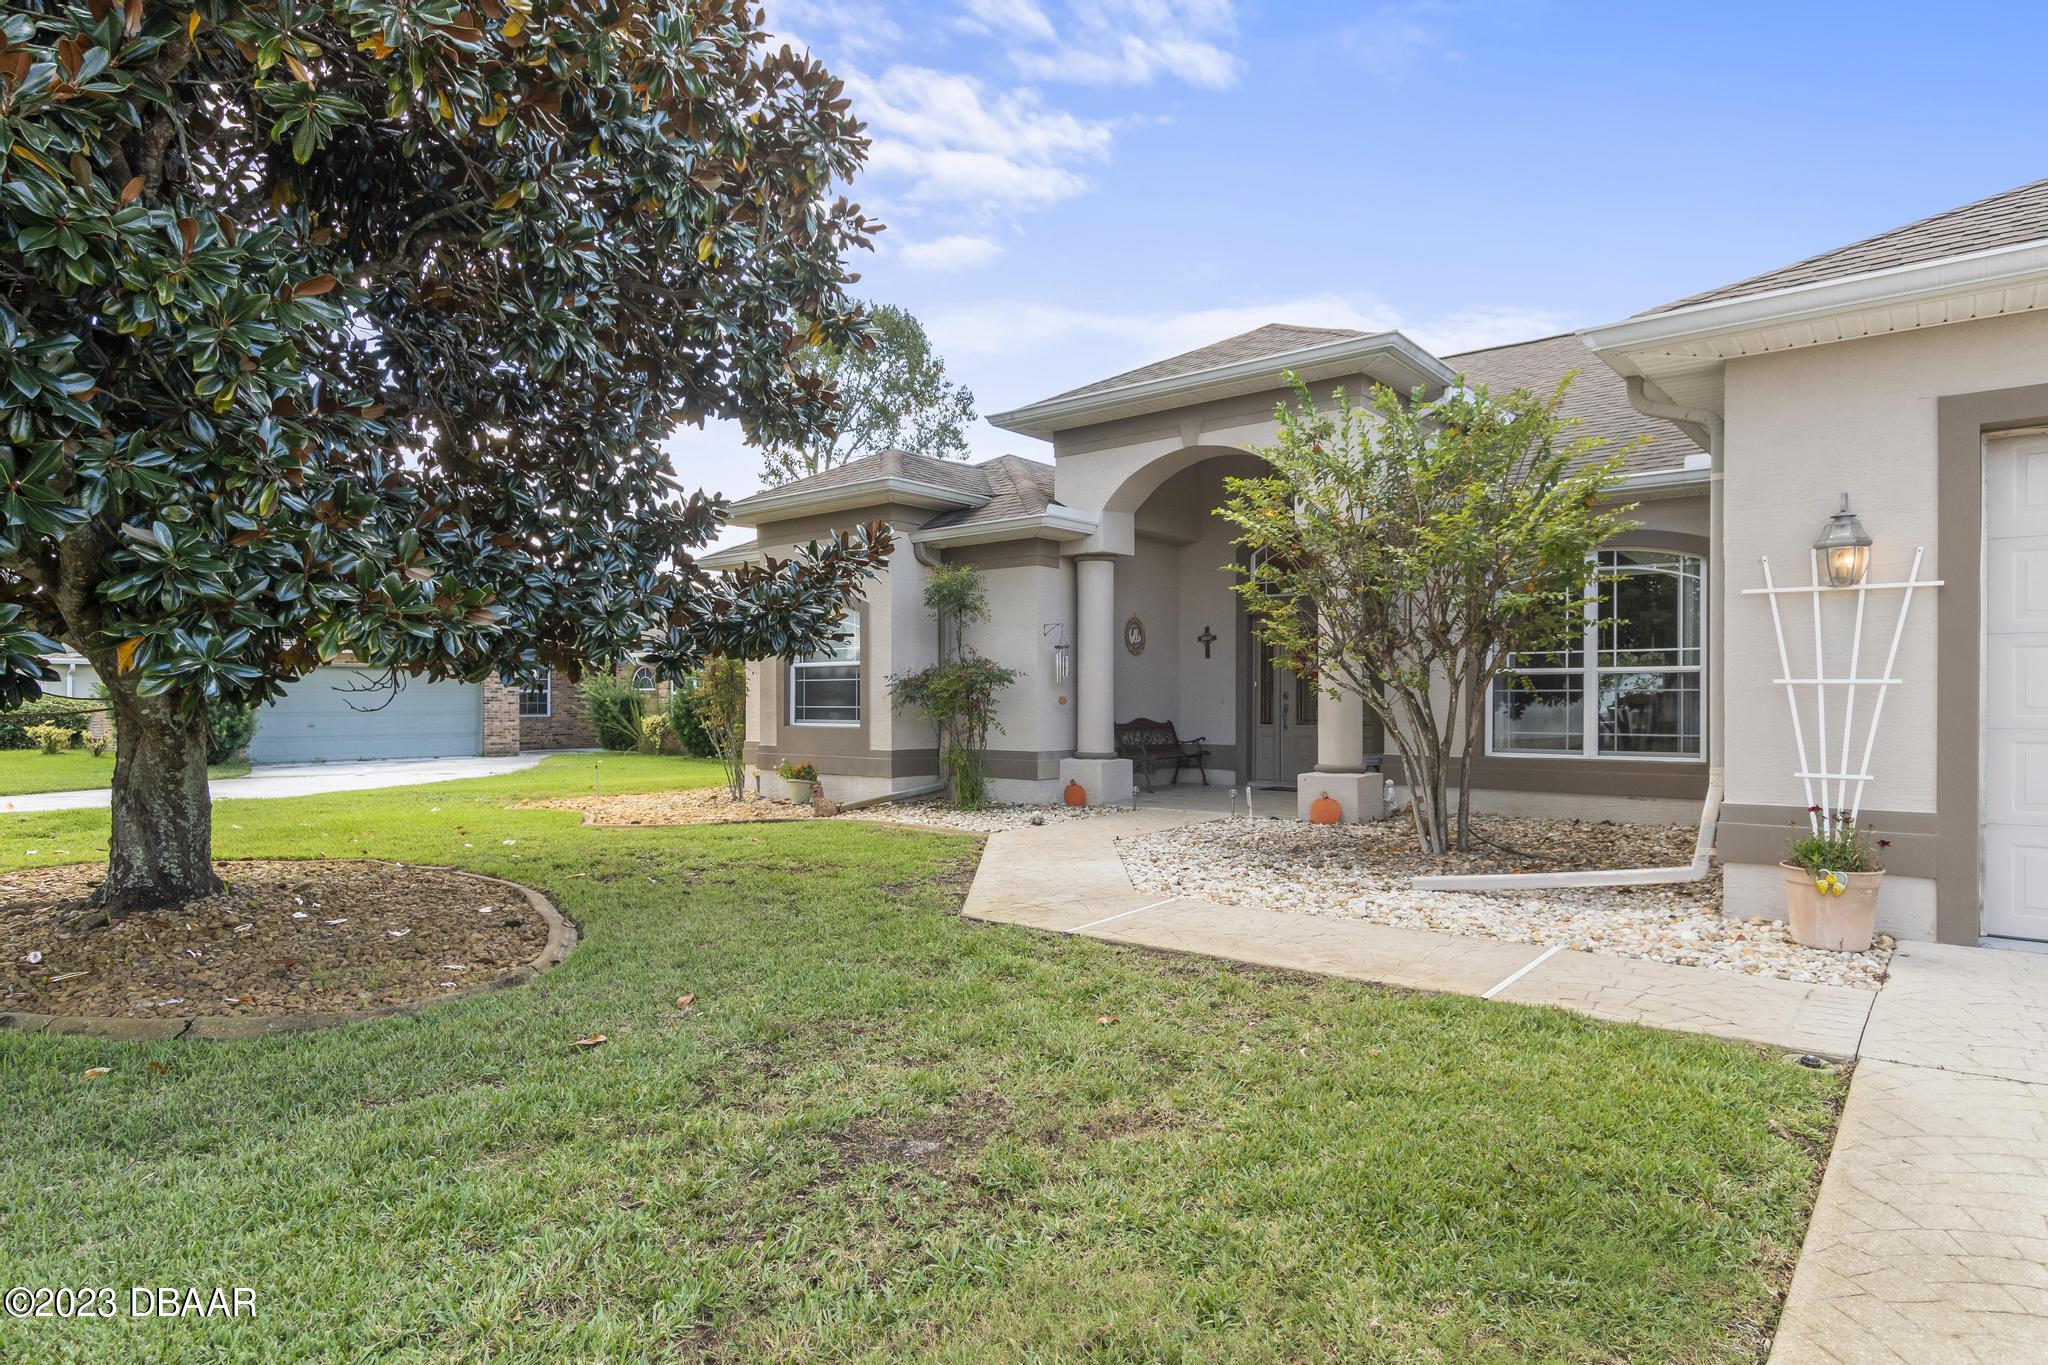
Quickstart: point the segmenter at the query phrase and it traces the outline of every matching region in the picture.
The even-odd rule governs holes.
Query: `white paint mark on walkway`
[[[1481,999],[1492,999],[1567,946],[1562,943],[1553,945],[1482,994]]]
[[[1180,898],[1170,897],[1159,901],[1100,919],[1063,931],[1069,935],[1076,934],[1095,927],[1142,913],[1171,903]]]

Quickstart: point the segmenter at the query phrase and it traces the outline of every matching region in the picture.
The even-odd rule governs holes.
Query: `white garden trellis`
[[[1896,673],[1898,655],[1916,590],[1942,587],[1942,580],[1921,580],[1924,547],[1916,547],[1907,577],[1903,580],[1838,586],[1824,581],[1820,549],[1810,551],[1811,586],[1776,586],[1768,556],[1761,558],[1764,587],[1744,589],[1744,595],[1763,595],[1769,601],[1783,676],[1773,680],[1785,689],[1799,764],[1796,774],[1805,788],[1811,828],[1820,834],[1824,814],[1846,812],[1851,825],[1859,815],[1866,785],[1872,780],[1871,766],[1877,732],[1889,688],[1902,684]],[[1862,648],[1869,593],[1902,591],[1884,668],[1877,678],[1861,678]],[[1829,677],[1821,606],[1829,594],[1855,593],[1854,622],[1846,677]],[[1794,676],[1780,601],[1783,596],[1811,597],[1815,671],[1811,677]],[[1828,688],[1846,688],[1841,714],[1839,760],[1829,771]],[[1860,762],[1852,770],[1857,691],[1864,686],[1877,688],[1862,745]],[[1816,743],[1810,757],[1803,725],[1800,688],[1812,687]],[[1833,802],[1829,801],[1829,782],[1835,783]]]

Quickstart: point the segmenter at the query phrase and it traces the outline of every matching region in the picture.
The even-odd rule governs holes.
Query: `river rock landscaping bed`
[[[1064,805],[993,804],[974,810],[957,809],[939,800],[922,799],[872,807],[850,814],[859,817],[977,833],[994,833],[1010,829],[1084,818],[1115,811],[1112,807],[1071,807]]]
[[[0,875],[0,1013],[138,1019],[366,1012],[452,996],[523,973],[549,947],[551,926],[520,888],[450,870],[368,861],[223,861],[214,867],[227,886],[218,894],[168,910],[132,914],[83,932],[69,929],[64,918],[105,876],[98,863],[30,869]]]
[[[1718,868],[1702,881],[1677,885],[1478,893],[1415,890],[1413,876],[1672,866],[1690,862],[1696,833],[1691,827],[1480,817],[1474,832],[1488,841],[1468,854],[1424,855],[1415,850],[1413,827],[1405,820],[1324,828],[1287,820],[1217,820],[1118,842],[1133,883],[1149,892],[1540,945],[1552,945],[1722,971],[1876,990],[1886,974],[1894,942],[1882,935],[1866,954],[1832,954],[1799,946],[1778,921],[1724,919]]]

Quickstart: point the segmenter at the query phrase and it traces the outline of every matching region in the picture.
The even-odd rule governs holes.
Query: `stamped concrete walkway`
[[[1771,1365],[1922,1365],[1927,1362],[2048,1362],[2048,956],[1941,945],[1902,945],[1867,1028],[1855,1077],[1779,1330]]]
[[[1874,993],[1723,973],[1625,958],[1359,922],[1273,909],[1256,910],[1141,892],[1131,884],[1115,847],[1116,839],[1216,818],[1215,798],[1163,795],[1137,811],[1004,831],[991,837],[964,908],[965,915],[1126,943],[1410,987],[1569,1008],[1595,1017],[1700,1032],[1841,1059],[1855,1057]]]
[[[1774,1345],[1770,1365],[2033,1365],[2048,1361],[2048,956],[1927,944],[1903,945],[1882,993],[1744,977],[1630,959],[1550,949],[1143,893],[1131,885],[1115,849],[1116,839],[1218,817],[1215,792],[1162,796],[1142,810],[992,835],[963,912],[970,916],[1133,944],[1398,985],[1568,1008],[1599,1017],[1698,1032],[1857,1061],[1854,1080]]]

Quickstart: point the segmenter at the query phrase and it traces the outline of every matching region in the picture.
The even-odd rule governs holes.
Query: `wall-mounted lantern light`
[[[1850,508],[1848,495],[1843,493],[1840,511],[1833,515],[1814,547],[1823,555],[1830,584],[1836,587],[1851,587],[1860,584],[1867,573],[1872,539]]]

